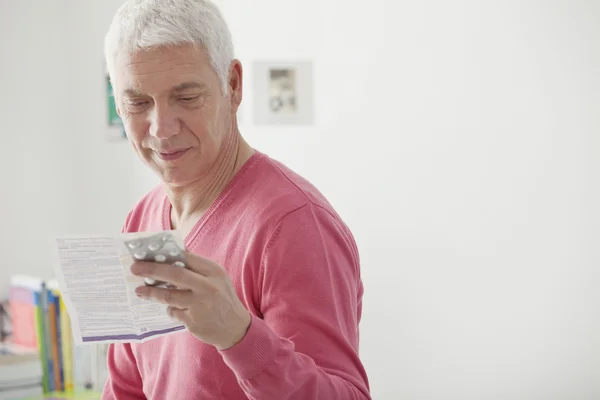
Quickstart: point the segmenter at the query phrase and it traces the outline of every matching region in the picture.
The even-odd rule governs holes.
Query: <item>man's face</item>
[[[228,95],[223,95],[220,80],[210,65],[206,51],[191,45],[182,45],[177,47],[146,50],[135,54],[122,54],[117,61],[115,88],[118,111],[124,122],[129,139],[139,157],[167,183],[178,186],[203,178],[213,172],[218,159],[230,141],[235,130],[234,117],[241,99],[241,65],[234,63],[230,75]]]

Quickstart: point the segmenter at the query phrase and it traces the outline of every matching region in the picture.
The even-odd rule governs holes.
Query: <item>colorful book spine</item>
[[[56,304],[56,299],[53,290],[49,288],[48,290],[49,314],[51,345],[51,354],[53,367],[54,383],[54,391],[61,391],[60,364],[58,340],[58,316]]]
[[[62,337],[61,322],[62,316],[60,312],[60,292],[58,288],[53,287],[52,289],[53,301],[56,315],[55,318],[55,332],[56,338],[55,342],[56,350],[55,361],[56,363],[55,372],[57,372],[58,379],[56,379],[58,391],[64,391],[64,361],[62,355],[63,352],[62,347]]]
[[[35,300],[36,304],[36,317],[35,315],[37,338],[38,346],[38,350],[40,357],[40,361],[42,365],[43,377],[43,389],[44,393],[51,393],[50,387],[48,365],[46,358],[47,351],[46,350],[46,341],[44,327],[44,317],[42,303],[43,303],[41,297],[43,292],[39,291],[34,293]]]
[[[26,348],[37,349],[38,345],[37,332],[35,324],[36,319],[37,305],[35,299],[35,293],[40,291],[41,280],[31,277],[23,275],[15,275],[10,278],[9,298],[12,333],[12,342],[17,345]]]
[[[59,286],[55,280],[46,280],[30,277],[26,284],[18,285],[11,283],[11,309],[18,325],[16,329],[21,338],[23,343],[29,342],[39,354],[43,375],[43,391],[47,396],[54,392],[74,393],[84,388],[89,389],[102,386],[102,377],[94,373],[102,369],[92,363],[101,361],[105,362],[105,354],[97,354],[93,357],[93,353],[98,350],[93,346],[74,346],[71,322]]]
[[[50,291],[47,287],[46,282],[42,282],[42,288],[41,295],[43,314],[43,324],[44,338],[46,343],[45,348],[45,354],[44,354],[47,366],[48,380],[49,391],[52,392],[56,391],[53,357],[51,327],[51,321],[49,307],[49,295]]]
[[[64,385],[64,389],[66,392],[70,392],[74,390],[73,365],[73,355],[72,346],[73,346],[71,325],[69,316],[64,302],[62,296],[59,296],[60,304],[62,351],[63,371]]]

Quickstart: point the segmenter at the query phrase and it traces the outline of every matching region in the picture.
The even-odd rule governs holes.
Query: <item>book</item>
[[[73,357],[71,330],[71,325],[63,298],[60,295],[59,301],[60,313],[61,319],[60,317],[61,335],[62,347],[63,377],[64,390],[68,392],[74,390]]]
[[[54,391],[58,392],[63,391],[64,375],[62,353],[62,344],[61,325],[60,321],[61,317],[60,312],[60,291],[57,284],[54,280],[47,281],[49,304],[49,318],[52,350],[50,355],[52,359],[54,382]]]
[[[30,276],[16,275],[11,278],[9,292],[9,305],[11,312],[11,322],[16,328],[16,340],[10,344],[31,351],[41,371],[40,378],[42,393],[49,395],[53,393],[73,393],[91,389],[102,390],[108,371],[106,361],[106,346],[99,344],[86,344],[78,346],[74,343],[71,319],[62,293],[55,279],[48,280]],[[27,388],[20,388],[18,396],[11,397],[27,397]],[[0,392],[0,399],[7,398],[8,392]],[[13,376],[16,380],[19,376]]]
[[[36,314],[39,303],[36,302],[35,292],[36,293],[41,291],[41,280],[25,275],[15,275],[10,278],[9,299],[12,333],[12,343],[26,348],[37,349],[37,332],[35,328]]]

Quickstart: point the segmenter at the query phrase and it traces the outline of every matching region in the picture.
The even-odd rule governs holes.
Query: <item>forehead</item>
[[[152,94],[157,94],[193,82],[209,87],[213,85],[217,77],[212,68],[205,50],[193,45],[187,44],[167,47],[158,47],[120,55],[117,59],[116,80],[119,92],[130,91]]]

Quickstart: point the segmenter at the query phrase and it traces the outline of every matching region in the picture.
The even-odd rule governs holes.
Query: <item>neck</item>
[[[191,219],[197,219],[205,213],[222,192],[235,175],[252,155],[254,151],[244,140],[237,129],[231,136],[229,142],[225,144],[212,169],[204,179],[200,179],[183,186],[171,187],[167,186],[167,194],[172,205],[171,216],[171,222],[174,229],[180,229],[185,222]]]

